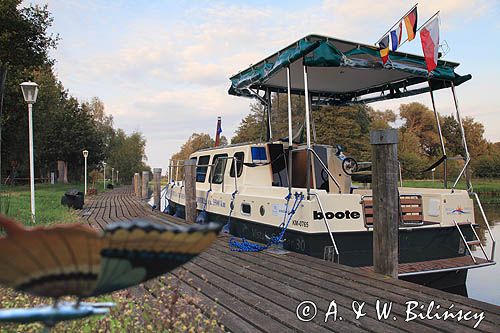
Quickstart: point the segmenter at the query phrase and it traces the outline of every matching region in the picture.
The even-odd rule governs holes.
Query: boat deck
[[[500,325],[500,307],[494,305],[376,274],[365,269],[353,268],[294,253],[278,254],[267,251],[256,253],[231,252],[228,247],[228,237],[222,234],[212,247],[195,259],[169,275],[178,282],[182,292],[198,298],[200,308],[218,306],[218,331],[245,332],[429,332],[478,332],[498,332]],[[140,218],[168,224],[184,224],[184,221],[153,211],[134,196],[131,187],[123,187],[94,197],[82,212],[82,218],[94,228],[104,228],[107,223]],[[441,306],[440,310],[430,311],[441,313],[453,304],[453,313],[470,311],[474,314],[484,313],[484,318],[477,328],[473,328],[477,320],[435,320],[417,318],[407,321],[407,304],[414,300],[424,309],[414,312],[424,314],[431,302]],[[305,301],[314,302],[318,313],[311,321],[302,321],[297,318],[297,306]],[[377,318],[376,302],[392,304],[390,316],[386,319]],[[163,282],[157,279],[135,289],[146,300],[154,297],[149,286]],[[332,314],[325,322],[325,315],[332,304],[337,305],[337,321]],[[353,307],[363,305],[364,316],[356,318]],[[306,319],[307,309],[302,307],[299,313]],[[315,313],[311,302],[309,307],[310,313]]]

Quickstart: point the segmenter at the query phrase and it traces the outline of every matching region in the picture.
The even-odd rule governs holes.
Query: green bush
[[[473,164],[474,168],[474,176],[482,178],[495,178],[500,177],[500,155],[484,155],[478,158]]]

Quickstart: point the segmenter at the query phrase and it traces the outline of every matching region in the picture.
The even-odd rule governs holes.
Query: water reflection
[[[467,280],[467,284],[465,292],[468,297],[494,304],[500,305],[500,287],[499,289],[500,263],[492,266],[469,270]],[[480,197],[491,229],[493,236],[498,243],[500,238],[500,197],[486,197]],[[486,225],[481,215],[480,210],[476,207],[475,211],[476,221],[481,227],[478,231],[478,235],[487,254],[491,255],[492,244],[490,236],[488,233]],[[478,245],[473,250],[473,255],[481,258],[485,257]],[[497,245],[495,251],[494,257],[497,262],[500,257],[500,253],[498,244]],[[461,291],[456,293],[464,295]]]

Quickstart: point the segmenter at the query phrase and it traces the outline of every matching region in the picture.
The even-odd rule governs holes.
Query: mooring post
[[[134,192],[135,196],[139,196],[140,181],[140,177],[139,173],[135,173],[133,179]]]
[[[136,196],[140,198],[142,196],[142,192],[141,188],[142,186],[141,173],[137,173],[137,189]]]
[[[371,130],[370,135],[372,150],[372,177],[373,199],[373,254],[374,272],[390,276],[394,278],[398,278],[398,254],[399,196],[397,185],[398,179],[398,165],[397,154],[398,132],[396,129],[387,129],[383,130]]]
[[[153,171],[154,190],[153,194],[154,198],[154,206],[155,204],[157,210],[161,210],[160,206],[161,188],[161,175],[162,169],[160,168],[154,168]]]
[[[197,215],[196,190],[196,183],[195,179],[196,169],[196,160],[186,159],[184,165],[184,179],[185,201],[185,218],[187,222],[195,223]]]
[[[144,199],[148,199],[149,189],[149,171],[143,171],[142,174],[142,194],[141,198]]]

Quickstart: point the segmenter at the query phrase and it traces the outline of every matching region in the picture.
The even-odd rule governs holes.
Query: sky
[[[61,39],[58,48],[50,53],[56,61],[55,72],[69,93],[83,102],[97,96],[104,102],[106,112],[114,117],[115,126],[128,132],[141,131],[147,140],[146,152],[149,166],[166,169],[169,159],[194,132],[204,132],[214,136],[217,116],[222,116],[223,136],[232,137],[242,118],[248,114],[252,100],[228,95],[229,77],[306,35],[314,33],[369,44],[376,42],[415,2],[379,0],[269,1],[241,1],[79,0],[33,0],[22,3],[46,4],[54,19],[51,32],[58,33]],[[472,80],[456,87],[462,116],[470,116],[485,125],[485,137],[491,141],[500,141],[500,65],[500,20],[500,1],[443,0],[439,1],[421,0],[418,5],[419,25],[440,9],[440,40],[445,40],[449,50],[444,58],[462,63],[456,71],[460,74],[472,74]],[[431,107],[430,97],[426,95],[371,104],[374,108],[398,110],[399,104],[419,101]],[[451,90],[435,92],[438,112],[445,115],[455,112]],[[403,45],[399,51],[422,55],[420,40],[416,39]]]

